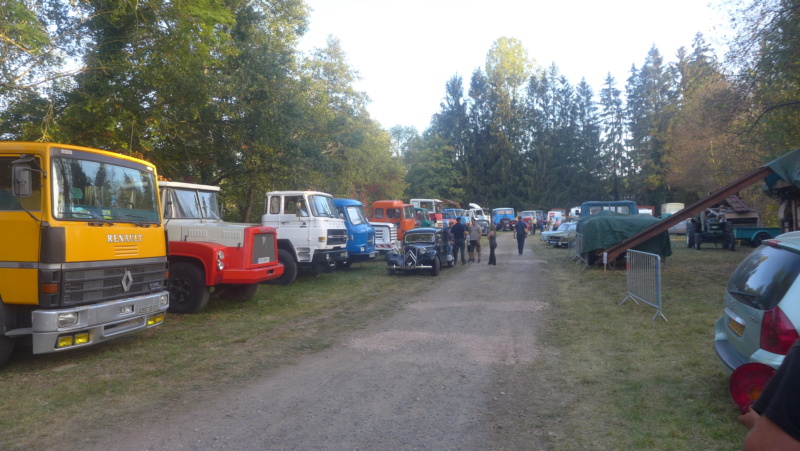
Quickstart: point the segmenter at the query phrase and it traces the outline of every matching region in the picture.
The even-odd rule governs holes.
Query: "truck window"
[[[7,211],[22,210],[23,205],[26,209],[37,211],[41,210],[41,176],[37,173],[32,173],[32,196],[23,198],[21,206],[17,197],[13,195],[12,184],[12,167],[11,162],[19,158],[15,156],[13,157],[0,157],[0,211],[4,210]]]
[[[377,219],[382,219],[383,217],[383,212],[384,212],[383,208],[376,208],[374,213],[374,217]]]
[[[364,211],[362,206],[352,205],[354,206],[347,206],[346,209],[347,215],[352,225],[358,225],[366,223],[367,221]]]
[[[157,223],[160,219],[156,193],[157,187],[154,175],[144,167],[139,168],[77,158],[55,158],[52,160],[53,214],[57,219],[68,220],[82,220],[95,218],[116,221]]]
[[[287,196],[284,198],[283,213],[286,214],[297,214],[297,208],[298,202],[304,201],[302,196]]]
[[[270,214],[280,214],[280,208],[281,200],[279,196],[273,196],[269,198],[269,210],[268,210]]]
[[[415,218],[415,216],[414,211],[412,206],[407,206],[403,208],[404,212],[403,218],[407,219],[411,218]]]

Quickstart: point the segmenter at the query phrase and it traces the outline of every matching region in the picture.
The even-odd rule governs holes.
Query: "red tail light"
[[[730,394],[733,400],[742,412],[746,412],[752,403],[756,401],[760,396],[768,380],[774,375],[775,371],[772,367],[761,363],[747,363],[737,368],[732,374],[730,378],[729,389]]]
[[[800,338],[795,327],[778,306],[772,309],[765,311],[762,320],[760,343],[760,347],[769,352],[782,355],[786,355],[794,342]]]

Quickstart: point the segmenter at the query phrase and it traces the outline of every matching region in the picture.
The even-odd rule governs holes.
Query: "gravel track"
[[[526,399],[536,394],[533,381],[525,381],[526,370],[537,356],[536,322],[547,305],[536,297],[538,265],[546,263],[535,258],[538,236],[529,236],[524,255],[519,256],[511,233],[500,233],[497,266],[488,266],[488,245],[485,238],[482,262],[446,269],[436,279],[425,274],[396,276],[398,284],[411,277],[425,277],[428,286],[392,317],[382,318],[351,334],[332,349],[298,358],[297,363],[267,374],[234,391],[204,397],[208,400],[166,420],[157,412],[147,422],[158,422],[154,434],[143,435],[132,430],[109,433],[108,440],[88,448],[100,450],[322,450],[433,449],[438,450],[539,449],[547,444],[524,441],[537,436],[535,431],[513,429],[529,422],[525,417],[531,415]]]

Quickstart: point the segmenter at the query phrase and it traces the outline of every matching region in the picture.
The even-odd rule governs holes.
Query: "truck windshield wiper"
[[[101,227],[105,225],[113,226],[116,225],[112,222],[104,219],[102,219],[96,218],[98,219],[93,219],[87,222],[89,226],[99,226]]]

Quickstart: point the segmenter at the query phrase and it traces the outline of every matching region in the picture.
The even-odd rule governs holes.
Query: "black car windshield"
[[[800,254],[782,249],[766,246],[762,246],[754,251],[739,265],[730,278],[727,289],[728,293],[738,301],[749,306],[762,310],[768,310],[774,308],[780,301],[792,285],[800,272]]]
[[[434,233],[415,233],[413,234],[407,234],[404,238],[405,243],[410,244],[429,244],[434,243],[435,235]]]

